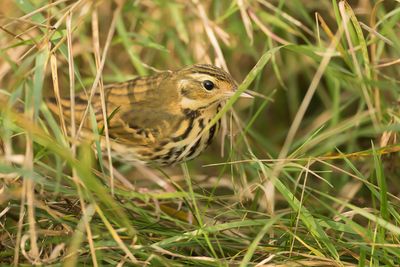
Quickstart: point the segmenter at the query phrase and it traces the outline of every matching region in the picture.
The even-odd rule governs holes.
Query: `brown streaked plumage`
[[[108,124],[112,155],[124,161],[138,161],[160,165],[168,165],[192,159],[200,154],[211,142],[219,127],[218,123],[198,137],[220,109],[223,101],[233,95],[237,87],[235,82],[231,76],[221,69],[212,65],[198,64],[175,71],[168,71],[145,77],[139,77],[126,82],[108,85],[104,87],[107,117],[109,118]],[[88,95],[81,93],[75,96],[75,114],[76,122],[80,123],[88,102]],[[96,93],[92,99],[92,107],[98,123],[97,128],[103,128],[102,106],[100,99],[100,93]],[[71,115],[69,98],[65,98],[59,103],[62,108],[64,117],[69,124]],[[59,114],[59,108],[55,98],[50,98],[46,101],[53,113]],[[86,122],[86,133],[90,132],[91,126]]]

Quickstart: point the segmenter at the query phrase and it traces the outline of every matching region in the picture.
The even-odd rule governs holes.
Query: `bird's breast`
[[[220,121],[210,127],[208,126],[220,108],[218,106],[213,110],[208,110],[198,111],[187,109],[183,111],[184,117],[179,121],[175,127],[174,134],[160,141],[158,145],[154,150],[154,153],[150,161],[160,165],[169,165],[189,160],[196,157],[205,149],[210,145],[220,126]]]

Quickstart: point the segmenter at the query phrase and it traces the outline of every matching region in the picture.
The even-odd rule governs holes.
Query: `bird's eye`
[[[203,80],[203,85],[205,89],[209,91],[213,89],[214,89],[215,86],[213,82],[209,80],[205,80],[204,82]]]

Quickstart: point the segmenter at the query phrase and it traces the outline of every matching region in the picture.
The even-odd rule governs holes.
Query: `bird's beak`
[[[240,95],[240,97],[245,98],[249,98],[253,99],[254,97],[248,93],[244,92],[243,91]]]
[[[244,92],[242,92],[239,96],[239,97],[244,98],[249,98],[253,99],[254,97],[248,93]],[[233,96],[236,92],[237,91],[230,91],[232,92],[228,92],[227,91],[226,96],[229,98]]]

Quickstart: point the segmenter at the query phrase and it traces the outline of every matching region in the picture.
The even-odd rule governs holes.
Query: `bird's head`
[[[204,108],[211,107],[228,99],[236,92],[237,85],[232,76],[222,69],[212,65],[204,64],[198,64],[181,69],[176,72],[176,80],[180,91],[182,108],[186,108],[194,110]],[[246,93],[242,93],[241,97],[252,97]]]

